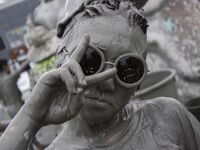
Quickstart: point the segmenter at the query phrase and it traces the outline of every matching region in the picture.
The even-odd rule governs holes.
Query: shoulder
[[[175,110],[184,108],[183,104],[177,100],[172,98],[166,97],[158,97],[160,98],[156,98],[142,101],[138,101],[136,102],[132,101],[131,104],[135,107],[137,108],[135,109],[141,109],[139,110],[151,108],[158,111],[160,110],[161,111],[169,110],[167,109],[171,110]]]
[[[180,137],[182,137],[184,132],[182,126],[180,113],[180,109],[184,109],[183,105],[177,100],[175,99],[165,97],[161,97],[157,98],[143,101],[133,102],[132,104],[135,111],[135,120],[139,117],[138,121],[136,121],[138,125],[137,128],[139,136],[140,138],[140,134],[144,132],[147,137],[146,138],[152,137],[153,135],[155,141],[162,145],[164,141],[165,142],[173,143],[178,144],[179,138]],[[152,140],[151,138],[148,140]]]
[[[180,117],[180,112],[187,112],[186,108],[184,107],[182,103],[175,99],[166,97],[160,97],[158,98],[147,100],[135,102],[132,102],[133,107],[134,107],[136,112],[142,112],[143,116],[146,118],[150,118],[154,120],[161,120],[165,121],[165,119],[171,119],[175,120]],[[164,120],[162,119],[165,118]]]
[[[186,109],[184,105],[177,100],[172,98],[160,97],[162,98],[158,98],[145,101],[141,101],[137,103],[135,103],[135,107],[139,105],[138,109],[141,113],[141,120],[143,127],[147,127],[153,129],[153,134],[156,133],[157,140],[160,141],[158,139],[162,139],[161,142],[164,141],[169,141],[173,143],[175,143],[182,146],[187,144],[187,148],[185,149],[199,149],[196,147],[200,147],[200,144],[198,139],[200,138],[200,125],[196,118]]]

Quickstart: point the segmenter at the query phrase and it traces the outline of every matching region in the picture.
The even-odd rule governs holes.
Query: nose
[[[112,91],[116,89],[115,88],[114,79],[112,78],[109,79],[100,84],[99,88],[102,90],[105,90],[110,91],[108,90]],[[113,68],[113,64],[110,64],[106,63],[106,65],[104,69],[104,71],[108,69]]]
[[[98,88],[103,91],[103,90],[106,91],[114,91],[115,89],[115,87],[114,78],[111,78],[105,81],[100,84],[99,84]],[[102,71],[105,71],[109,69],[113,68],[113,63],[105,62],[104,70]]]

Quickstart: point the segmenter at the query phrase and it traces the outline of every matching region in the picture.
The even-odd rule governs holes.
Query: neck
[[[109,119],[109,121],[103,122],[99,124],[91,123],[91,122],[89,123],[81,118],[82,117],[78,117],[72,121],[71,121],[70,125],[70,129],[73,133],[73,134],[76,138],[78,134],[79,137],[82,137],[88,141],[91,145],[98,146],[102,146],[109,145],[116,142],[121,136],[123,133],[122,131],[127,128],[131,120],[130,118],[126,120],[125,121],[122,117],[121,110],[120,113],[117,114]]]
[[[90,122],[85,121],[83,118],[79,117],[81,123],[86,131],[87,131],[91,134],[97,135],[102,133],[100,132],[106,132],[104,131],[109,130],[114,127],[118,125],[119,123],[120,117],[119,113],[113,116],[108,120],[100,123]]]

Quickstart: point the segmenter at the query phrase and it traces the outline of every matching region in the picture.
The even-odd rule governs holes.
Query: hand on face
[[[43,75],[42,76],[36,85],[32,93],[31,100],[25,105],[28,105],[30,116],[37,121],[41,122],[43,124],[48,124],[52,123],[54,124],[58,123],[62,123],[76,116],[80,111],[83,105],[82,100],[83,93],[84,89],[90,86],[95,85],[104,81],[112,77],[116,74],[116,67],[103,72],[89,76],[85,77],[79,64],[80,61],[85,52],[85,51],[88,46],[90,39],[88,35],[85,35],[76,49],[72,54],[68,60],[59,68],[48,72]]]

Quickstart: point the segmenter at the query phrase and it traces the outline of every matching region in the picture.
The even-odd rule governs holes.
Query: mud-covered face
[[[88,19],[83,20],[76,25],[73,29],[74,35],[73,40],[68,47],[68,49],[74,49],[82,36],[86,33],[90,35],[91,41],[90,39],[90,44],[98,48],[103,54],[105,58],[105,61],[113,63],[122,55],[132,53],[141,57],[144,50],[144,44],[146,43],[146,39],[143,34],[140,28],[131,28],[127,23],[127,19],[121,16],[109,17],[105,17],[101,16],[103,17],[99,17]],[[100,123],[106,121],[116,114],[120,110],[128,103],[130,98],[134,91],[138,87],[127,88],[122,86],[117,82],[115,77],[112,78],[102,83],[86,89],[84,99],[84,105],[79,115],[86,120],[96,123]],[[105,64],[102,72],[114,66],[107,64]]]

